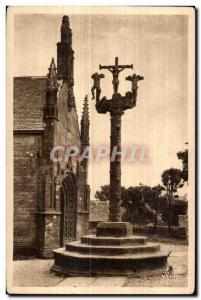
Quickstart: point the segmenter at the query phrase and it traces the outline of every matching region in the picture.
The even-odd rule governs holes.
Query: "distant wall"
[[[189,228],[188,227],[188,216],[186,215],[178,215],[179,223],[179,227]]]
[[[108,221],[109,209],[109,201],[103,201],[91,200],[90,203],[90,213],[89,217],[90,229],[95,229],[98,222],[104,221]]]

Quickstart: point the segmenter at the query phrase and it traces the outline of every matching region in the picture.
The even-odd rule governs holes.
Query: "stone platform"
[[[68,242],[64,248],[60,248],[53,251],[54,255],[54,264],[51,270],[63,274],[70,276],[116,275],[123,275],[134,274],[137,272],[149,270],[164,269],[167,265],[167,259],[169,255],[169,252],[162,252],[160,249],[160,245],[156,243],[148,243],[146,237],[132,235],[132,227],[130,223],[124,222],[113,223],[107,222],[100,222],[97,227],[96,235],[91,235],[83,236],[80,241]]]

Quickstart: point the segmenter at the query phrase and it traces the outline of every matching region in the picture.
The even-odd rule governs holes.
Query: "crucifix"
[[[109,222],[120,222],[121,220],[120,212],[121,198],[121,158],[119,158],[121,155],[121,117],[124,113],[124,110],[133,108],[136,104],[137,93],[138,85],[138,81],[143,80],[143,77],[135,74],[126,77],[126,81],[127,80],[131,81],[131,92],[127,92],[123,97],[118,91],[119,81],[118,77],[120,72],[127,68],[133,69],[133,65],[118,65],[118,56],[115,59],[115,65],[111,65],[103,66],[99,65],[100,70],[104,69],[108,70],[112,73],[113,77],[112,83],[114,92],[112,96],[112,99],[108,100],[104,96],[100,101],[100,95],[101,91],[100,86],[100,79],[105,77],[103,76],[105,75],[96,73],[92,75],[92,79],[94,79],[94,84],[92,88],[92,94],[94,97],[94,92],[96,89],[96,109],[98,113],[104,113],[110,112],[111,118],[110,152],[110,192],[109,215]]]
[[[113,75],[113,79],[112,84],[113,82],[113,87],[114,93],[117,93],[118,91],[119,82],[118,78],[120,71],[121,73],[124,69],[128,68],[133,69],[133,64],[131,65],[118,65],[118,57],[115,57],[115,65],[101,66],[100,64],[99,67],[100,70],[105,69],[109,70]]]

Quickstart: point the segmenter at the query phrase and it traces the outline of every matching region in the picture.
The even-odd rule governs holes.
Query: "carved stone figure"
[[[109,110],[110,112],[110,107],[111,101],[107,100],[108,99],[104,96],[97,104],[96,107],[98,113],[100,113],[104,114],[108,112]]]
[[[95,97],[94,91],[96,90],[96,96],[96,100],[99,100],[100,98],[101,91],[100,84],[100,79],[103,78],[104,78],[104,74],[100,73],[102,74],[98,74],[97,72],[95,73],[90,77],[94,80],[94,82],[93,86],[91,90],[92,94],[92,99],[94,99]]]
[[[126,80],[131,81],[132,85],[132,93],[136,98],[137,94],[138,84],[137,86],[138,81],[142,80],[145,78],[139,75],[136,75],[135,72],[132,76],[130,75],[126,77]]]

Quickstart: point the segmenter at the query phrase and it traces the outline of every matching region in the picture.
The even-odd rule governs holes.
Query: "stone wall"
[[[52,250],[60,246],[60,238],[59,234],[60,230],[60,214],[59,212],[57,213],[49,211],[50,212],[42,212],[37,214],[37,241],[35,254],[39,257],[48,258],[52,258]]]
[[[106,221],[108,220],[109,208],[109,201],[102,201],[92,200],[90,203],[90,221]]]
[[[179,228],[180,227],[188,228],[188,216],[186,215],[178,215]]]
[[[86,212],[82,211],[79,211],[77,217],[77,237],[76,235],[77,240],[80,240],[81,236],[86,235],[88,233],[89,229],[89,214],[86,210]]]
[[[36,219],[37,218],[36,213],[40,204],[41,198],[40,164],[40,160],[42,145],[42,134],[26,133],[19,133],[15,132],[14,137],[14,243],[15,255],[19,253],[23,253],[28,255],[33,253],[36,245],[37,236]]]
[[[136,235],[140,234],[141,235],[149,235],[153,236],[153,233],[162,238],[166,239],[167,237],[171,237],[188,241],[188,235],[186,230],[187,229],[183,227],[173,226],[171,228],[171,232],[169,233],[167,225],[161,225],[157,226],[156,232],[154,229],[154,225],[152,224],[148,225],[133,225],[133,234]]]
[[[90,229],[95,229],[98,223],[104,221],[108,221],[109,211],[109,201],[101,201],[93,200],[91,201],[90,202],[90,214],[89,218],[90,222],[90,226],[89,224]]]
[[[76,146],[80,147],[80,135],[79,131],[78,118],[76,108],[72,108],[69,112],[68,103],[68,87],[67,83],[61,83],[61,86],[59,90],[57,98],[58,118],[58,122],[55,122],[55,126],[54,145],[56,146],[58,145],[66,147],[68,146],[72,146],[76,145]],[[77,171],[77,164],[75,160],[72,160],[73,166],[73,172],[76,173]],[[60,168],[66,169],[66,164],[65,160],[60,162]]]
[[[60,145],[65,147],[70,146],[76,146],[80,149],[81,145],[79,127],[77,112],[76,108],[74,107],[69,108],[68,89],[68,85],[63,82],[59,90],[57,102],[58,112],[58,121],[55,125],[55,130],[54,145]],[[84,169],[83,171],[75,158],[71,160],[73,172],[77,179],[77,234],[78,239],[82,234],[86,234],[88,230],[89,224],[89,211],[88,203],[85,204],[84,199],[87,192],[87,188],[86,184],[87,178],[87,174]],[[65,173],[67,162],[63,160],[64,161],[59,162],[59,169]],[[58,165],[55,165],[55,177],[58,173]],[[58,201],[59,199],[59,188],[58,190]]]
[[[22,254],[28,255],[36,253],[43,257],[50,257],[53,249],[60,246],[59,236],[60,232],[60,187],[67,170],[67,163],[64,159],[58,163],[53,163],[49,158],[50,152],[54,146],[81,146],[77,112],[75,106],[69,109],[68,96],[68,84],[62,82],[57,95],[56,105],[58,110],[58,119],[47,120],[50,124],[44,123],[43,116],[43,109],[46,104],[45,95],[45,91],[46,77],[39,78],[35,77],[23,77],[14,79],[14,247],[15,255]],[[87,233],[89,225],[89,203],[85,201],[85,196],[89,189],[86,184],[87,174],[87,170],[81,168],[75,159],[71,161],[72,171],[76,177],[78,194],[77,217],[77,238]],[[44,192],[46,188],[44,179],[47,175],[51,185],[48,193],[48,197],[44,198]],[[51,205],[54,201],[55,205]]]

